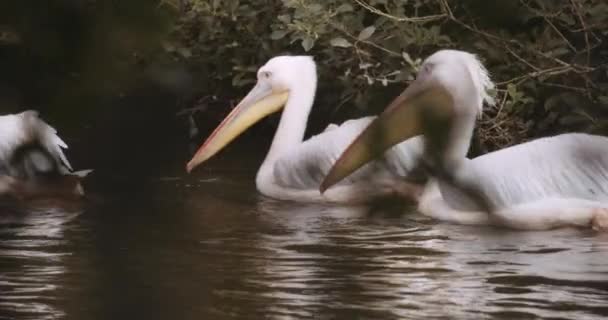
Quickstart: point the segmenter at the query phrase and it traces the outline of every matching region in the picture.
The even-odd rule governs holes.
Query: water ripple
[[[198,188],[159,187],[154,196],[146,193],[75,216],[57,213],[26,216],[0,225],[0,319],[123,319],[472,319],[595,319],[608,316],[608,237],[586,230],[567,229],[544,232],[519,232],[488,227],[471,227],[437,223],[414,212],[369,212],[364,208],[343,208],[280,202],[257,197],[251,187],[237,181],[217,187],[217,182],[206,183]]]
[[[65,312],[55,307],[52,301],[56,299],[55,293],[58,289],[60,280],[66,269],[63,263],[63,258],[72,254],[63,250],[67,242],[63,237],[65,225],[75,218],[80,213],[68,213],[55,211],[23,213],[21,216],[5,217],[0,225],[0,293],[0,320],[4,315],[10,319],[59,319],[65,317]]]

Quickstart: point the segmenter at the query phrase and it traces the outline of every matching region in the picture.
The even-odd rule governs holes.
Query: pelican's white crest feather
[[[478,109],[478,115],[481,116],[484,102],[491,106],[495,106],[495,100],[491,95],[495,85],[491,79],[490,74],[477,55],[467,52],[456,50],[447,49],[438,51],[427,58],[424,63],[435,64],[448,64],[455,67],[460,66],[466,70],[478,95],[479,100],[475,103]],[[466,79],[460,74],[455,73],[449,75],[448,81],[454,83]]]
[[[477,89],[482,97],[482,101],[486,103],[491,106],[495,106],[495,99],[489,94],[495,89],[495,85],[491,79],[490,74],[486,67],[482,64],[477,55],[465,53],[470,56],[470,59],[467,59],[466,66],[470,73],[473,80],[474,85]],[[483,109],[479,109],[480,115]]]

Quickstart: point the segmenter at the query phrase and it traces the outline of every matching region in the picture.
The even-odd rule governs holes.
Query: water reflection
[[[232,299],[262,306],[261,314],[298,318],[325,314],[343,317],[386,318],[436,318],[457,317],[468,318],[479,315],[513,317],[594,317],[607,314],[608,308],[601,306],[601,300],[607,297],[608,269],[604,259],[608,243],[607,237],[588,231],[568,229],[545,232],[520,232],[491,228],[479,228],[439,224],[416,215],[376,216],[361,208],[338,208],[310,205],[299,205],[260,198],[249,208],[244,207],[241,212],[247,215],[255,214],[257,230],[251,230],[251,238],[244,243],[240,238],[223,238],[219,251],[234,246],[234,251],[247,252],[247,261],[254,270],[243,279],[248,289],[221,290],[222,299]]]
[[[386,319],[413,318],[437,319],[458,318],[550,318],[593,319],[608,315],[605,302],[608,297],[608,236],[585,230],[564,229],[546,232],[516,232],[507,230],[440,224],[414,213],[370,212],[364,208],[346,208],[296,204],[265,199],[255,192],[249,167],[238,170],[224,170],[213,168],[197,177],[168,176],[155,179],[146,188],[101,204],[80,215],[57,214],[30,216],[24,222],[3,224],[0,228],[0,292],[0,316],[19,318],[67,318],[225,319],[248,318],[295,319],[305,318]]]
[[[57,298],[56,292],[66,271],[64,257],[70,255],[64,233],[65,225],[78,216],[80,212],[51,211],[30,212],[26,214],[10,215],[4,215],[0,221],[0,286],[0,311],[17,319],[56,319],[65,317],[65,313],[52,302]]]

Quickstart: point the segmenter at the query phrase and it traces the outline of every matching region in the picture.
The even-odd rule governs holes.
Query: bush
[[[497,85],[497,106],[486,109],[477,133],[486,151],[504,147],[535,136],[575,130],[579,131],[602,132],[607,128],[608,92],[608,75],[606,67],[608,24],[608,5],[602,0],[539,0],[495,1],[473,0],[465,2],[454,0],[296,0],[180,0],[182,16],[174,32],[174,40],[165,44],[166,51],[186,61],[209,81],[204,83],[205,95],[237,99],[255,80],[254,71],[270,57],[285,53],[314,55],[319,67],[320,79],[320,92],[315,114],[332,115],[332,119],[355,116],[367,112],[377,112],[411,80],[424,57],[441,48],[454,48],[476,53],[483,59]],[[342,107],[354,104],[357,108]]]

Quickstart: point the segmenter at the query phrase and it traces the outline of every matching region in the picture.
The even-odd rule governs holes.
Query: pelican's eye
[[[268,71],[261,71],[259,75],[260,78],[263,79],[269,79],[271,77],[272,73]]]
[[[435,66],[431,63],[425,63],[421,68],[417,74],[416,77],[417,80],[424,80],[431,72],[434,67]]]

